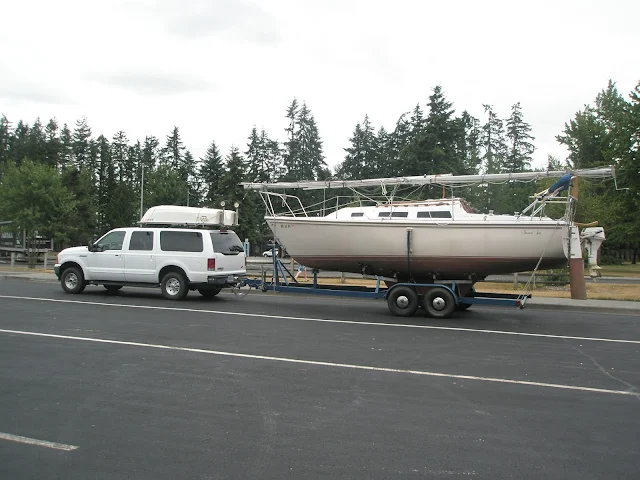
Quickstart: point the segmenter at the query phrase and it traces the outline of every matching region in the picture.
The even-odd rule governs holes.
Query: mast
[[[568,173],[578,177],[596,179],[615,178],[615,171],[613,166],[599,168],[558,171],[524,172],[476,175],[460,175],[444,174],[366,179],[362,180],[341,180],[330,178],[324,181],[305,181],[262,183],[241,182],[244,188],[261,191],[291,189],[313,190],[322,189],[368,187],[399,185],[457,185],[486,183],[510,181],[532,181],[547,178],[558,178]]]

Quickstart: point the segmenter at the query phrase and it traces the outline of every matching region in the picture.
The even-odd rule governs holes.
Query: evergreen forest
[[[130,139],[124,131],[115,132],[111,138],[93,135],[87,118],[78,119],[74,125],[59,124],[56,119],[28,121],[0,116],[0,220],[5,220],[3,229],[22,230],[55,239],[57,250],[65,246],[82,245],[112,228],[135,225],[147,208],[154,205],[183,205],[219,208],[220,202],[240,204],[239,238],[250,240],[254,254],[263,250],[270,232],[263,219],[265,209],[258,193],[244,190],[240,183],[306,180],[359,179],[413,175],[507,173],[530,171],[536,142],[521,103],[513,104],[508,118],[500,118],[491,105],[485,105],[483,118],[475,118],[466,111],[456,112],[441,86],[434,87],[425,104],[417,104],[398,117],[392,130],[376,126],[366,113],[353,129],[341,160],[331,170],[323,152],[321,129],[308,105],[295,99],[278,114],[286,116],[287,128],[281,134],[284,141],[273,140],[272,133],[253,126],[242,145],[232,146],[228,152],[221,152],[214,137],[202,158],[195,158],[183,142],[177,125],[163,138],[150,135],[142,139]],[[570,151],[567,159],[549,157],[545,170],[566,170],[615,165],[616,181],[580,182],[577,222],[598,221],[608,235],[601,254],[602,262],[636,261],[640,240],[640,221],[636,214],[640,209],[640,83],[629,93],[620,93],[612,80],[593,100],[566,122],[556,139]],[[420,193],[435,197],[445,194],[463,197],[478,211],[508,213],[522,210],[529,202],[529,197],[549,184],[505,182],[497,185],[481,184],[444,192],[439,188]]]

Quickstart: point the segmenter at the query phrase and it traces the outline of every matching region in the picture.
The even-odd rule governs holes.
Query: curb
[[[31,281],[46,283],[57,283],[58,279],[52,273],[52,278],[39,278],[24,274],[6,274],[0,273],[0,279],[21,279]]]

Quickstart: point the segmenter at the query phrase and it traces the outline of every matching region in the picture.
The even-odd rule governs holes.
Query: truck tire
[[[62,288],[66,293],[73,294],[78,294],[82,292],[85,288],[86,284],[84,278],[82,270],[76,267],[69,267],[64,270],[60,278]]]
[[[161,290],[164,297],[169,300],[181,300],[187,295],[189,290],[187,281],[184,275],[179,272],[173,271],[164,275],[161,282]]]

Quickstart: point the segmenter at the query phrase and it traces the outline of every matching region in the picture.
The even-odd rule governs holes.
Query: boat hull
[[[363,273],[397,278],[401,280],[432,281],[436,279],[480,279],[493,274],[504,274],[532,270],[537,266],[542,269],[566,266],[567,261],[566,250],[566,224],[550,221],[494,222],[418,223],[393,221],[385,222],[357,222],[339,221],[320,217],[314,218],[266,217],[267,222],[277,239],[299,263],[321,270]]]

